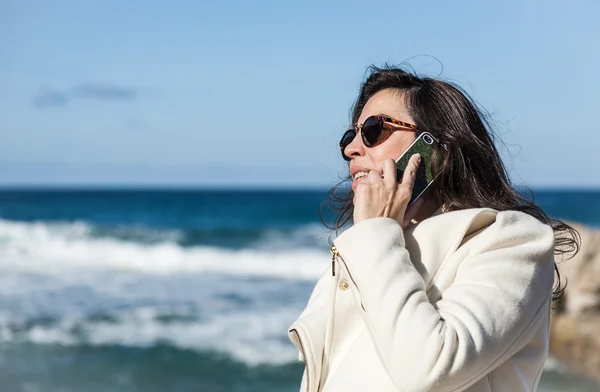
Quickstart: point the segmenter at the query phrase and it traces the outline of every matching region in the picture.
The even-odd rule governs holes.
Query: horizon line
[[[329,191],[334,185],[302,184],[262,184],[258,185],[238,184],[209,184],[205,185],[193,184],[0,184],[0,191],[111,191]],[[519,185],[514,187],[517,190],[548,191],[575,191],[600,192],[600,186],[596,185],[545,185],[533,186]]]

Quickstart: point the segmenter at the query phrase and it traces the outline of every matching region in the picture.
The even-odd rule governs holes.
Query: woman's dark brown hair
[[[387,89],[397,89],[399,99],[403,99],[416,126],[433,134],[447,150],[443,160],[434,161],[433,168],[439,175],[431,194],[435,201],[447,211],[486,207],[500,211],[513,210],[524,212],[551,226],[555,234],[555,255],[574,254],[579,250],[579,234],[568,224],[550,217],[538,206],[526,198],[512,185],[495,144],[496,138],[484,113],[461,88],[449,82],[427,77],[423,78],[399,68],[387,65],[382,68],[371,66],[366,79],[361,86],[359,95],[352,109],[351,124],[356,123],[367,101],[377,92]],[[325,223],[328,228],[336,231],[353,221],[353,192],[343,185],[349,177],[329,191],[329,206],[338,213],[332,225]],[[555,263],[557,282],[552,298],[559,299],[564,291],[558,268]]]

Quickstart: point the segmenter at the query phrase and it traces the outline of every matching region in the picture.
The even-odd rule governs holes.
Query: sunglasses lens
[[[367,147],[371,147],[377,144],[382,132],[383,124],[378,118],[373,116],[366,119],[363,126],[361,130],[363,137],[364,142]]]
[[[349,160],[349,158],[345,155],[344,151],[347,146],[353,141],[356,136],[356,131],[353,129],[349,129],[351,130],[346,131],[342,137],[340,141],[340,147],[342,155],[345,160]]]

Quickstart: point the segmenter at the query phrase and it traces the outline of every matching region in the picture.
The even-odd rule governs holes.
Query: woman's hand
[[[392,218],[399,222],[403,228],[407,227],[415,216],[423,200],[421,199],[414,203],[407,211],[407,207],[411,197],[417,170],[420,164],[420,154],[415,154],[410,159],[402,178],[401,184],[397,182],[395,161],[391,159],[384,161],[380,171],[376,170],[370,171],[367,177],[357,185],[353,201],[354,207],[354,224],[370,218],[381,217]]]

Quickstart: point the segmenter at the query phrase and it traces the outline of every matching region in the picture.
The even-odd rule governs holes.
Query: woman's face
[[[388,159],[397,160],[412,143],[416,137],[414,132],[400,130],[392,133],[386,141],[374,147],[369,148],[365,146],[360,135],[357,135],[354,139],[345,149],[345,155],[351,158],[350,165],[350,171],[352,178],[352,189],[355,190],[358,183],[367,177],[355,179],[357,174],[361,172],[367,173],[372,170],[376,170],[382,173],[382,162]],[[379,92],[374,95],[369,99],[364,107],[358,120],[358,124],[362,124],[369,117],[375,115],[384,115],[402,121],[409,123],[414,124],[414,121],[408,112],[401,94],[397,90],[387,89]]]

